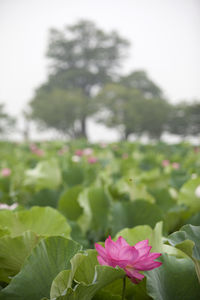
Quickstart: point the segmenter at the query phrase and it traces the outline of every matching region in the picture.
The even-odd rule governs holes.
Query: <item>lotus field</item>
[[[108,144],[89,144],[83,141],[73,141],[69,143],[59,142],[47,142],[32,144],[22,144],[1,142],[0,147],[0,300],[117,300],[200,300],[200,148],[186,143],[171,145],[162,143],[144,144],[127,142]]]

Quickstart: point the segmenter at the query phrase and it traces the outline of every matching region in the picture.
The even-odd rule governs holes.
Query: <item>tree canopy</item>
[[[30,104],[32,108],[33,112],[33,118],[37,119],[42,126],[46,128],[56,129],[64,135],[73,138],[81,136],[81,128],[80,119],[83,107],[87,111],[91,110],[91,106],[89,107],[85,106],[85,101],[88,106],[89,102],[86,100],[84,95],[79,91],[74,92],[69,90],[69,91],[58,89],[56,88],[49,92],[42,90],[38,91],[34,99]]]
[[[145,134],[152,138],[160,138],[160,137],[166,126],[169,118],[170,106],[165,99],[157,98],[151,98],[149,99],[145,98],[145,94],[140,90],[135,88],[129,88],[125,86],[118,84],[111,84],[106,86],[98,95],[98,100],[100,104],[102,112],[99,121],[105,124],[110,127],[117,128],[121,131],[122,138],[127,139],[130,134],[134,134],[138,136]]]
[[[50,34],[47,55],[51,62],[50,69],[49,80],[37,89],[36,98],[32,99],[33,116],[38,119],[42,119],[42,115],[36,113],[41,109],[37,109],[37,105],[43,105],[38,103],[46,100],[44,98],[49,95],[52,90],[57,89],[66,90],[81,90],[83,95],[82,101],[79,104],[80,134],[84,137],[86,137],[86,121],[91,112],[88,104],[93,96],[94,90],[101,87],[106,83],[110,81],[115,77],[119,76],[118,70],[119,71],[121,63],[127,54],[127,50],[129,46],[129,42],[123,38],[115,31],[107,33],[98,28],[93,22],[83,20],[73,25],[65,27],[64,30],[51,29]],[[74,115],[74,110],[72,110],[70,116],[71,120],[73,118],[75,123],[77,115]],[[40,91],[47,93],[45,97],[39,100]],[[68,110],[71,108],[68,105]]]
[[[169,121],[168,126],[168,131],[171,133],[176,134],[180,136],[185,137],[189,135],[193,135],[196,136],[200,134],[200,102],[196,101],[191,103],[188,103],[183,101],[173,106],[173,110],[171,112]]]
[[[145,98],[162,98],[163,96],[162,89],[161,91],[160,87],[151,80],[148,75],[144,70],[139,70],[132,72],[129,74],[120,78],[120,83],[125,86],[129,88],[137,89],[137,90],[141,91],[141,92]]]

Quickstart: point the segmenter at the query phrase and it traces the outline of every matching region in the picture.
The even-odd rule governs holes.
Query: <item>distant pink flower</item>
[[[107,144],[102,142],[102,144],[101,142],[99,146],[102,148],[106,148],[107,146]]]
[[[119,148],[120,147],[116,144],[112,145],[112,147],[113,150],[118,150]]]
[[[32,144],[30,145],[30,149],[33,153],[37,148],[36,144]]]
[[[83,155],[87,156],[92,155],[93,151],[93,149],[91,148],[85,148],[83,151]]]
[[[129,157],[128,153],[123,153],[122,157],[123,159],[127,159]]]
[[[62,155],[67,152],[68,152],[68,148],[69,147],[65,146],[59,150],[58,149],[58,153],[57,151],[58,155]]]
[[[33,151],[31,152],[38,156],[44,156],[44,150],[38,148],[37,145],[33,144],[30,145],[30,150]]]
[[[11,169],[7,168],[3,168],[1,171],[1,175],[4,177],[9,177],[11,174]]]
[[[13,210],[19,206],[17,205],[19,204],[15,203],[10,206],[6,204],[2,203],[0,203],[0,209],[4,209]]]
[[[166,167],[170,164],[169,160],[163,160],[162,162],[162,166],[165,167]]]
[[[179,169],[180,168],[180,164],[176,162],[173,162],[172,164],[172,168],[175,169]]]
[[[40,156],[44,156],[44,151],[43,150],[38,148],[38,150],[37,148],[34,152],[34,154],[37,154],[35,155],[42,157]]]
[[[79,149],[78,148],[75,152],[75,155],[78,156],[83,156],[84,152],[83,154],[83,150]]]
[[[98,253],[99,254],[97,258],[100,265],[106,265],[114,267],[118,266],[124,270],[133,283],[138,284],[145,276],[139,272],[142,271],[146,271],[151,270],[158,267],[162,265],[162,262],[153,261],[161,255],[161,253],[149,253],[152,247],[148,245],[148,240],[144,240],[139,242],[134,246],[130,246],[123,237],[119,237],[115,243],[110,236],[105,240],[105,248],[100,245],[96,243],[95,247]]]
[[[94,164],[98,162],[98,158],[91,156],[93,157],[88,157],[88,163],[90,164]]]
[[[194,152],[196,153],[200,152],[200,147],[194,147]]]

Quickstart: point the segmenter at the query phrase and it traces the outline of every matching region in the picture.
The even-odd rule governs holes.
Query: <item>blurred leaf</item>
[[[134,178],[129,177],[131,178],[127,179],[125,179],[123,178],[118,181],[116,185],[117,188],[119,193],[124,194],[122,193],[126,193],[131,196],[130,197],[131,200],[144,199],[147,201],[151,202],[149,203],[154,203],[155,201],[154,197],[149,193],[148,193],[146,185],[143,184],[138,182],[135,182]]]
[[[32,192],[28,200],[28,205],[31,206],[50,206],[54,208],[58,207],[57,206],[58,199],[60,195],[60,191],[58,190],[43,189],[34,194]],[[27,202],[27,199],[26,200]]]
[[[63,175],[64,179],[64,181],[67,185],[67,186],[71,187],[75,185],[79,185],[79,184],[83,183],[84,179],[84,172],[83,167],[75,164],[71,164],[67,166],[67,167],[64,171]]]
[[[157,222],[161,221],[164,217],[162,212],[158,206],[156,205],[143,200],[139,200],[129,203],[123,203],[117,202],[119,203],[114,203],[112,209],[112,226],[113,234],[115,234],[120,230],[126,227],[131,228],[138,225],[142,225],[146,224],[152,226],[150,227],[154,227]]]
[[[79,199],[80,206],[83,208],[84,212],[79,221],[81,228],[86,229],[91,228],[97,230],[101,229],[102,231],[106,229],[108,225],[108,217],[109,213],[110,201],[109,197],[104,188],[100,187],[92,187],[85,190],[80,194]]]
[[[61,183],[62,180],[61,175],[60,169],[56,160],[55,159],[51,159],[51,160],[39,162],[35,168],[33,169],[27,170],[25,174],[25,178],[24,185],[30,186],[34,186],[38,190],[45,188],[54,189],[58,187]]]
[[[78,217],[82,214],[83,210],[83,209],[78,202],[78,196],[82,189],[82,187],[80,186],[74,186],[62,194],[59,200],[58,205],[58,209],[70,220],[77,220]]]
[[[65,218],[56,210],[52,208],[48,207],[32,207],[29,211],[24,210],[17,212],[8,211],[8,210],[4,211],[0,211],[0,226],[7,227],[10,232],[12,237],[19,235],[28,230],[32,231],[40,235],[46,236],[51,235],[61,235],[67,237],[69,237],[70,232],[70,228]]]
[[[180,204],[184,204],[189,207],[188,212],[188,217],[191,216],[192,213],[198,213],[196,212],[200,211],[200,199],[195,193],[196,189],[200,184],[200,177],[197,177],[199,178],[189,180],[184,184],[180,190],[180,192],[178,197],[178,201]]]

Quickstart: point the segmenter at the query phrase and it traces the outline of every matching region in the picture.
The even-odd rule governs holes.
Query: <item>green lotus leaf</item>
[[[0,238],[0,277],[0,281],[10,282],[10,278],[16,275],[20,270],[23,263],[26,258],[31,252],[33,248],[34,248],[41,238],[36,235],[35,233],[28,231],[26,232],[25,232],[21,235],[16,237],[6,236]],[[4,275],[7,274],[7,276]]]
[[[82,189],[82,187],[80,186],[74,186],[62,194],[59,200],[58,205],[58,209],[70,220],[77,220],[80,215],[82,214],[83,210],[83,209],[78,202],[78,196],[80,193]]]
[[[63,270],[70,269],[70,261],[73,256],[81,249],[80,245],[73,241],[62,237],[49,237],[40,241],[38,245],[33,249],[30,255],[26,260],[20,272],[12,279],[10,283],[7,287],[0,291],[0,299],[3,300],[28,300],[39,300],[45,297],[50,298],[50,289],[53,281],[56,276]]]
[[[113,204],[112,211],[112,224],[113,234],[115,234],[120,230],[127,227],[131,228],[138,225],[148,225],[152,227],[154,227],[156,223],[163,220],[164,218],[163,214],[160,208],[156,205],[148,202],[144,200],[136,200],[138,201],[130,202],[118,202]]]
[[[93,187],[86,189],[80,194],[79,199],[80,206],[84,209],[84,214],[79,218],[78,222],[83,230],[84,231],[85,231],[89,228],[96,230],[100,230],[98,229],[104,230],[107,228],[109,220],[108,221],[110,205],[110,200],[109,196],[103,187]]]
[[[187,224],[183,226],[180,230],[176,232],[171,234],[168,238],[169,243],[184,252],[194,261],[197,274],[200,282],[200,242],[199,244],[200,238],[200,226],[195,226]]]
[[[194,179],[192,179],[188,181],[181,187],[178,198],[178,202],[187,206],[188,208],[188,212],[186,215],[186,217],[190,217],[191,215],[200,211],[200,199],[196,193],[196,190],[197,188],[200,184],[200,177]]]
[[[46,188],[52,189],[56,189],[61,183],[62,180],[61,173],[59,166],[56,160],[54,159],[50,159],[52,160],[45,161],[45,160],[38,163],[34,169],[27,170],[25,174],[25,178],[24,183],[25,186],[34,186],[38,190]]]
[[[163,263],[162,266],[151,271],[145,272],[147,279],[147,293],[155,300],[170,300],[174,299],[179,300],[195,300],[200,299],[200,286],[197,277],[195,273],[195,269],[192,260],[188,259],[179,259],[173,256],[168,256],[167,254],[163,254],[160,258],[160,261]]]
[[[29,210],[24,210],[16,212],[8,211],[9,210],[0,211],[0,226],[7,227],[10,232],[12,237],[20,235],[24,232],[28,230],[36,233],[39,235],[47,236],[52,235],[61,235],[69,238],[70,231],[70,227],[67,222],[64,216],[63,216],[56,210],[52,208],[48,207],[33,207]]]

